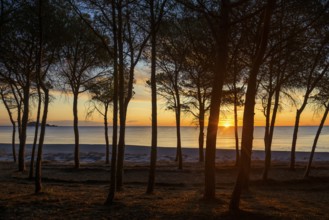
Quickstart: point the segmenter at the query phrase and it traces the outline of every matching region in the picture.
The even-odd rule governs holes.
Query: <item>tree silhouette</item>
[[[98,39],[89,28],[82,23],[79,18],[72,16],[68,24],[67,35],[66,34],[67,40],[60,54],[59,72],[61,77],[61,82],[64,86],[64,90],[72,92],[73,96],[73,114],[74,118],[73,122],[75,142],[74,154],[75,168],[80,168],[79,155],[79,140],[78,117],[78,98],[80,94],[89,90],[86,86],[89,82],[105,73],[103,68],[106,62],[105,51]]]
[[[310,156],[308,164],[304,174],[304,178],[308,177],[310,172],[313,160],[313,159],[317,144],[319,138],[323,127],[328,115],[329,111],[329,104],[328,95],[329,91],[328,80],[328,76],[326,76],[320,83],[320,84],[317,89],[318,89],[318,93],[315,96],[311,97],[316,104],[317,104],[317,108],[320,110],[324,110],[321,120],[314,139]]]
[[[260,22],[261,22],[261,29],[259,33],[259,42],[256,43],[257,47],[254,59],[250,70],[247,88],[244,111],[242,136],[241,155],[239,170],[237,178],[232,195],[229,208],[234,211],[239,209],[240,198],[243,188],[247,186],[249,178],[250,167],[251,161],[251,155],[253,138],[254,122],[254,115],[255,101],[257,90],[256,91],[257,83],[257,76],[259,72],[260,67],[263,61],[264,55],[267,47],[270,29],[271,19],[272,15],[276,2],[275,0],[268,0],[265,9],[263,17]]]
[[[16,123],[14,119],[13,112],[13,110],[17,108],[14,99],[11,94],[12,91],[8,85],[0,85],[0,93],[2,101],[5,107],[9,117],[10,121],[12,125],[12,150],[13,160],[16,164],[17,157],[16,159],[16,148],[15,144],[16,134]]]
[[[204,162],[204,133],[206,117],[209,110],[211,89],[214,69],[214,57],[211,56],[214,54],[214,45],[211,36],[210,30],[208,30],[206,21],[197,17],[197,13],[187,11],[182,22],[183,29],[182,31],[186,39],[185,43],[187,51],[183,69],[182,83],[184,96],[186,99],[183,110],[191,114],[199,127],[199,134],[198,138],[199,148],[199,162]]]
[[[188,49],[185,43],[186,41],[180,30],[179,23],[180,21],[174,18],[169,18],[171,22],[169,23],[163,21],[159,33],[159,37],[157,63],[159,72],[156,76],[157,84],[157,92],[166,102],[166,109],[169,110],[174,111],[175,114],[176,124],[177,148],[176,161],[178,161],[178,169],[182,169],[183,165],[182,158],[181,133],[180,123],[181,125],[181,113],[184,106],[182,99],[183,91],[182,83],[183,77],[182,77],[186,54]]]
[[[106,159],[105,163],[108,164],[110,163],[109,155],[109,151],[110,145],[109,147],[108,126],[108,114],[109,108],[113,100],[113,78],[107,77],[101,77],[87,85],[89,94],[90,94],[90,105],[88,109],[87,116],[88,117],[90,117],[95,111],[102,116],[103,116],[104,122],[105,137],[106,149]]]
[[[148,182],[146,193],[150,194],[154,192],[155,178],[155,174],[157,155],[157,100],[156,77],[156,69],[157,47],[157,33],[159,29],[160,23],[162,21],[166,8],[167,0],[147,0],[146,4],[149,10],[149,17],[150,21],[149,26],[150,38],[151,56],[150,54],[151,72],[150,82],[151,88],[152,115],[152,125],[151,148],[150,169],[149,173]]]
[[[119,83],[118,94],[119,96],[118,101],[120,113],[119,115],[120,125],[118,148],[116,179],[116,190],[121,192],[123,185],[123,167],[125,147],[125,133],[127,112],[129,104],[134,94],[133,87],[135,80],[135,69],[141,58],[142,53],[149,39],[150,35],[148,31],[145,27],[146,17],[143,7],[145,7],[140,2],[123,0],[113,1],[113,9],[112,6],[112,2],[86,0],[88,1],[69,1],[74,10],[99,39],[107,50],[110,56],[111,57],[115,56],[119,59],[117,68],[119,72],[118,78],[123,83]],[[94,14],[92,22],[85,18],[83,14],[83,8],[87,8],[89,9],[88,13]],[[114,43],[117,47],[116,53],[114,50]],[[113,19],[113,13],[115,13],[115,19]],[[114,35],[114,30],[115,29],[116,35]],[[112,38],[114,42],[110,42]]]
[[[31,83],[35,77],[35,61],[36,53],[35,49],[36,39],[36,33],[34,25],[34,17],[30,17],[30,13],[33,13],[33,4],[18,4],[21,6],[12,11],[11,18],[8,22],[4,22],[1,26],[2,31],[1,38],[1,52],[0,56],[2,69],[0,72],[1,76],[11,85],[12,85],[16,92],[16,96],[19,109],[18,114],[19,138],[18,171],[25,171],[25,154],[26,134],[27,124],[29,119],[30,109],[30,101]],[[27,24],[26,20],[31,22]]]
[[[309,67],[305,71],[301,72],[300,80],[305,87],[305,91],[302,102],[300,106],[296,111],[295,125],[293,135],[291,152],[290,169],[295,170],[295,153],[298,133],[300,120],[301,116],[307,105],[310,96],[322,78],[327,72],[329,65],[326,60],[327,52],[326,48],[329,42],[328,36],[324,37],[326,38],[321,38],[319,42],[315,44],[313,49],[310,50],[311,56],[310,54],[311,59],[310,60]]]

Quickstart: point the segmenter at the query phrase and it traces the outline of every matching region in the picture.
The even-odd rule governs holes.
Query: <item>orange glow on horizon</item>
[[[72,103],[72,98],[71,94],[65,95],[59,92],[53,91],[52,94],[54,98],[50,104],[48,119],[49,123],[59,125],[70,126],[73,124]],[[150,95],[144,91],[140,91],[140,95],[136,95],[129,105],[127,116],[127,126],[151,126],[151,102],[146,98]],[[93,126],[99,126],[103,125],[103,117],[96,113],[90,118],[86,119],[86,115],[89,97],[86,92],[79,97],[79,110],[78,112],[80,125]],[[159,99],[158,106],[158,126],[175,126],[175,115],[173,111],[167,111],[163,100]],[[275,126],[293,126],[294,124],[296,111],[294,107],[287,106],[283,111],[278,113]],[[312,106],[308,106],[303,113],[302,118],[300,122],[300,126],[318,126],[321,119],[321,114],[314,114],[314,110]],[[225,128],[234,127],[233,112],[229,111],[224,114],[226,115],[221,114],[219,123],[218,125]],[[265,126],[265,118],[259,107],[256,104],[254,123],[255,126]],[[196,126],[196,120],[189,114],[181,114],[181,126]],[[11,125],[9,119],[8,115],[2,103],[0,103],[0,125]],[[243,107],[238,112],[238,126],[243,126]],[[30,120],[35,120],[36,116],[36,106],[31,104],[31,111]],[[112,112],[110,109],[109,114],[109,125],[112,121]],[[325,126],[329,126],[329,119],[326,120]],[[205,127],[208,123],[208,115],[205,121]],[[144,90],[143,86],[140,90]]]
[[[227,128],[231,127],[231,123],[229,121],[225,121],[223,124],[224,127]]]

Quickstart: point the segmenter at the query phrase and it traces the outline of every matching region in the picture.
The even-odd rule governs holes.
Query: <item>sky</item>
[[[141,68],[136,70],[136,84],[134,85],[135,95],[129,104],[127,116],[127,126],[151,126],[151,93],[150,88],[146,86],[146,82],[149,78],[149,72],[147,68]],[[72,97],[70,94],[63,94],[59,92],[52,92],[54,99],[50,104],[49,110],[48,123],[63,126],[73,126]],[[95,112],[91,118],[86,119],[86,115],[88,108],[89,95],[86,93],[80,95],[78,108],[79,120],[79,125],[84,126],[99,126],[103,125],[103,118]],[[159,96],[158,107],[158,126],[175,126],[175,117],[174,112],[166,110],[164,101]],[[279,126],[293,126],[294,124],[296,108],[288,105],[278,114],[276,125]],[[314,114],[314,109],[310,106],[308,106],[302,115],[300,125],[305,126],[318,126],[321,119],[321,115]],[[219,126],[233,126],[233,106],[232,108],[221,112]],[[256,105],[255,124],[257,126],[265,126],[265,118],[260,110],[260,106]],[[10,125],[7,113],[2,103],[0,103],[0,126],[6,125]],[[182,114],[181,126],[195,126],[192,115]],[[239,126],[243,125],[242,124],[243,109],[239,109],[238,115]],[[35,120],[35,115],[36,109],[32,106],[32,112],[30,116],[31,121]],[[109,112],[109,124],[112,120],[112,112]],[[329,125],[329,120],[327,120],[326,125]]]

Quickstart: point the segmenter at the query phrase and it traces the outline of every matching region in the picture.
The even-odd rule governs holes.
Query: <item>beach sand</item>
[[[116,202],[110,207],[103,205],[106,198],[109,186],[110,168],[101,161],[91,162],[83,161],[81,169],[75,170],[70,161],[64,161],[48,160],[43,163],[43,194],[34,195],[34,182],[27,179],[28,174],[16,172],[17,166],[11,162],[4,161],[0,162],[0,219],[220,219],[329,219],[329,215],[327,211],[329,202],[329,162],[325,160],[316,160],[309,179],[302,179],[306,164],[304,160],[299,160],[295,171],[288,170],[288,160],[275,160],[269,175],[270,179],[267,183],[260,180],[263,168],[262,158],[253,160],[251,176],[250,190],[242,196],[241,207],[242,211],[238,213],[228,213],[228,205],[238,170],[233,166],[234,160],[218,160],[216,168],[217,189],[217,199],[213,201],[204,201],[202,197],[204,182],[203,164],[193,161],[184,162],[184,170],[178,170],[175,162],[170,159],[159,161],[156,173],[156,180],[155,193],[151,195],[145,195],[148,175],[148,161],[134,161],[130,158],[125,162],[124,183],[124,191],[116,193]]]
[[[74,144],[45,144],[43,150],[43,160],[50,162],[59,162],[67,164],[70,164],[74,162]],[[98,145],[80,144],[80,161],[83,163],[92,163],[105,161],[105,145]],[[150,147],[144,146],[126,146],[125,151],[125,161],[130,162],[149,162],[150,158]],[[158,147],[157,161],[174,161],[176,157],[176,148],[168,147]],[[234,162],[235,158],[235,150],[231,149],[216,149],[216,162]],[[186,162],[198,162],[199,152],[197,148],[186,148],[182,147],[183,161]],[[12,161],[12,153],[11,144],[0,144],[0,161]],[[277,162],[288,162],[290,157],[290,152],[286,151],[272,151],[272,161]],[[300,152],[296,151],[296,162],[307,162],[309,158],[310,152]],[[314,161],[329,161],[329,152],[316,152],[314,156]],[[263,150],[254,150],[252,153],[252,160],[264,160],[265,155]],[[29,161],[30,159],[32,144],[26,144],[26,160]],[[18,152],[18,147],[15,151]],[[111,146],[110,148],[110,154],[111,152]]]

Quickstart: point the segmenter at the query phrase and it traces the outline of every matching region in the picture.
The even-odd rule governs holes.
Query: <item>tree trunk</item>
[[[204,162],[204,116],[205,114],[203,109],[201,110],[200,108],[199,115],[199,128],[200,126],[199,135],[199,162]]]
[[[73,101],[73,113],[74,119],[73,124],[74,128],[75,146],[74,152],[75,168],[78,169],[79,169],[80,165],[79,156],[79,138],[78,121],[78,91],[76,91],[74,92]]]
[[[205,165],[205,179],[204,198],[210,200],[215,198],[215,191],[216,187],[215,172],[216,145],[218,127],[222,90],[224,79],[226,75],[227,69],[228,49],[229,27],[229,9],[227,1],[222,1],[221,18],[220,22],[219,27],[218,33],[220,37],[216,41],[216,70],[212,86],[211,98],[210,111],[208,123],[206,142]]]
[[[235,186],[233,191],[232,198],[230,206],[230,209],[238,209],[239,205],[240,196],[243,188],[247,188],[247,184],[250,167],[252,146],[253,139],[254,121],[254,110],[256,90],[256,81],[257,73],[255,70],[250,72],[250,78],[248,83],[248,87],[246,95],[245,107],[244,111],[243,124],[242,137],[241,154],[240,163],[238,175]]]
[[[112,145],[111,168],[110,186],[108,195],[106,201],[104,203],[109,205],[112,204],[115,196],[116,186],[116,174],[117,152],[117,141],[118,119],[118,72],[117,65],[118,67],[117,44],[116,15],[115,2],[113,1],[111,2],[112,10],[112,19],[113,43],[114,41],[113,50],[114,55],[113,60],[114,60],[113,69],[113,81],[114,86],[113,91],[113,122]],[[110,58],[113,54],[109,54]]]
[[[117,174],[116,181],[116,191],[122,191],[123,189],[123,171],[124,173],[123,167],[125,151],[125,119],[121,117],[125,117],[120,115],[120,127],[118,149],[118,156],[117,167],[116,176]],[[121,115],[121,110],[120,113]]]
[[[119,142],[118,149],[119,147],[118,156],[118,165],[117,172],[120,170],[121,171],[120,174],[117,173],[117,187],[119,187],[120,188],[116,190],[118,191],[122,191],[123,189],[123,177],[124,167],[123,167],[125,151],[125,137],[127,112],[128,108],[129,101],[127,99],[124,104],[124,117],[122,118],[120,118],[120,120],[123,125],[122,129],[120,123],[120,133]],[[120,141],[120,137],[122,137],[121,140],[121,144]],[[120,145],[124,147],[121,147],[120,149]],[[119,179],[121,180],[118,180]]]
[[[272,92],[270,88],[270,91],[268,95],[267,106],[265,115],[266,119],[265,132],[264,136],[265,152],[265,160],[264,171],[262,177],[263,180],[266,181],[268,176],[268,170],[270,165],[270,161],[269,159],[271,152],[269,145],[269,140],[270,120],[271,116],[272,100]],[[270,77],[270,84],[272,84],[272,77]]]
[[[234,80],[234,127],[235,141],[236,153],[236,157],[235,166],[237,167],[239,164],[240,156],[239,143],[238,126],[238,115],[237,108],[238,102],[237,97],[236,80]]]
[[[22,123],[21,112],[21,108],[22,104],[21,104],[22,102],[20,101],[18,106],[17,109],[17,119],[18,131],[19,139],[21,134],[22,128]]]
[[[49,91],[45,86],[43,81],[43,77],[41,72],[42,68],[42,63],[43,41],[43,37],[42,14],[42,0],[39,0],[38,3],[39,8],[38,12],[39,28],[39,50],[37,66],[36,72],[37,74],[37,81],[39,100],[37,122],[38,120],[37,126],[38,126],[40,114],[41,102],[41,96],[40,87],[43,90],[45,98],[44,102],[43,115],[41,124],[41,128],[39,142],[37,157],[36,166],[35,189],[35,193],[39,193],[42,189],[41,177],[42,155],[43,146],[45,134],[49,102]],[[32,172],[29,173],[32,174]],[[35,142],[36,144],[36,139]]]
[[[252,66],[250,73],[246,95],[243,122],[241,154],[239,170],[235,186],[232,195],[229,207],[231,211],[236,211],[239,209],[241,193],[242,191],[248,184],[250,169],[252,147],[253,141],[254,119],[254,113],[255,101],[257,86],[257,77],[260,67],[262,63],[266,48],[267,47],[268,37],[270,30],[270,23],[276,0],[268,0],[264,15],[263,29],[260,36],[255,58],[253,61]]]
[[[151,24],[150,22],[151,36],[151,91],[152,113],[152,128],[151,147],[150,168],[147,188],[146,193],[150,194],[153,193],[154,189],[155,181],[155,174],[157,155],[157,105],[156,82],[156,23],[154,7],[154,1],[152,0],[150,2]]]
[[[18,170],[23,172],[26,169],[25,164],[25,151],[26,139],[27,125],[29,118],[29,109],[30,89],[30,82],[29,75],[26,80],[27,80],[27,82],[24,88],[24,98],[23,103],[24,103],[22,120],[21,125],[21,130],[19,138],[20,140],[19,149]]]
[[[319,126],[313,143],[312,149],[309,160],[307,168],[305,172],[304,177],[305,178],[309,176],[309,174],[311,167],[315,151],[319,137],[321,133],[322,129],[327,117],[329,110],[329,105],[327,104],[325,111]]]
[[[274,103],[272,116],[270,130],[269,141],[269,145],[271,149],[273,137],[275,126],[276,118],[279,107],[280,93],[281,89],[280,85],[277,89],[275,96],[275,103]]]
[[[104,123],[105,136],[106,150],[106,159],[105,163],[108,164],[110,163],[109,158],[109,144],[108,129],[108,121],[107,117],[108,111],[107,107],[105,108]]]
[[[269,123],[266,123],[265,130],[264,140],[265,148],[265,156],[264,167],[264,171],[262,176],[262,180],[265,181],[267,180],[268,176],[268,172],[270,165],[270,161],[271,151],[269,147],[269,127],[270,127]],[[265,120],[268,121],[268,119]],[[269,117],[268,115],[267,117]]]
[[[122,191],[123,189],[123,179],[124,165],[125,145],[125,140],[126,122],[127,116],[128,106],[133,94],[134,70],[134,65],[130,65],[129,83],[127,89],[128,89],[127,94],[128,92],[127,97],[123,97],[123,102],[124,100],[123,107],[123,112],[119,114],[123,114],[123,116],[120,115],[120,132],[118,148],[118,162],[116,182],[117,186],[117,191]],[[130,62],[133,63],[133,60]]]
[[[16,159],[16,147],[15,149],[16,145],[15,143],[16,133],[16,126],[15,121],[12,125],[13,129],[12,127],[12,148],[13,160],[15,164],[17,160]]]
[[[182,151],[181,142],[181,133],[180,124],[181,112],[181,108],[179,102],[179,97],[177,97],[177,100],[178,104],[177,108],[175,112],[176,116],[176,126],[177,144],[177,151],[178,165],[178,169],[182,169],[183,167]]]
[[[42,153],[44,140],[46,128],[47,117],[48,113],[49,99],[49,90],[44,88],[44,90],[43,88],[45,98],[44,103],[43,115],[41,125],[40,135],[39,142],[37,157],[36,163],[36,167],[35,186],[35,193],[39,193],[42,189],[41,175],[42,161]]]
[[[266,152],[265,153],[265,165],[263,173],[263,180],[267,180],[268,178],[268,173],[271,166],[271,149],[273,137],[275,126],[276,119],[277,113],[279,106],[280,92],[281,88],[279,85],[276,89],[275,94],[275,100],[273,108],[272,116],[270,125],[269,129],[268,140],[268,148]]]
[[[38,103],[37,116],[36,120],[35,131],[33,145],[32,149],[30,165],[29,177],[30,181],[33,177],[34,175],[34,163],[35,151],[38,137],[38,133],[40,120],[40,116],[42,100],[40,88],[39,84],[37,87],[38,93]]]
[[[300,117],[302,112],[298,109],[296,112],[296,115],[294,128],[292,144],[291,152],[290,165],[290,169],[293,170],[295,169],[295,154],[297,138],[298,134],[299,126]]]
[[[177,155],[176,155],[178,163],[178,169],[182,169],[183,167],[182,151],[181,140],[181,108],[180,97],[178,81],[179,81],[179,72],[177,71],[175,71],[174,90],[174,94],[176,102],[175,114],[176,122],[176,127],[177,145]]]
[[[117,38],[118,44],[119,66],[118,72],[119,74],[119,95],[120,127],[120,131],[118,147],[118,156],[116,176],[116,190],[118,191],[122,191],[123,189],[123,165],[124,161],[125,141],[125,108],[124,103],[125,97],[124,74],[124,66],[123,43],[123,23],[122,18],[123,20],[122,9],[122,1],[120,0],[118,2],[118,40]]]

